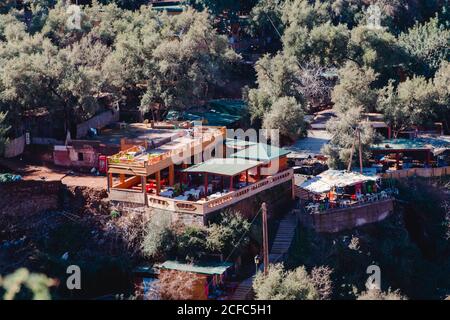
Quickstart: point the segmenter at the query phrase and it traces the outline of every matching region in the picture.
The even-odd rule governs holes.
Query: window
[[[84,161],[84,154],[82,153],[78,153],[78,161]]]

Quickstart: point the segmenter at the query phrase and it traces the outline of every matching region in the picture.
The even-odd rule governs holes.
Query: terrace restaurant
[[[328,170],[310,179],[305,181],[298,186],[298,194],[301,201],[306,212],[310,214],[316,214],[325,213],[334,209],[342,209],[389,199],[391,195],[399,192],[394,188],[383,188],[382,183],[378,176],[367,174],[362,174],[355,172],[349,172],[341,170]]]
[[[289,152],[280,148],[260,143],[243,143],[241,148],[227,158],[213,158],[191,166],[185,160],[180,163],[174,163],[172,155],[180,155],[180,149],[186,148],[186,143],[192,152],[186,160],[191,160],[191,156],[201,159],[206,156],[201,153],[215,143],[214,135],[222,135],[223,131],[213,127],[202,128],[204,134],[209,132],[211,136],[204,136],[199,140],[172,141],[169,146],[163,145],[155,149],[148,150],[142,146],[136,146],[110,158],[108,164],[108,183],[110,200],[136,203],[159,209],[185,213],[205,214],[225,207],[277,185],[294,179],[292,169],[288,168],[286,156]],[[161,154],[160,150],[166,149],[166,153]],[[112,177],[118,174],[120,179]],[[220,147],[224,148],[223,139]],[[180,145],[175,148],[173,144]]]

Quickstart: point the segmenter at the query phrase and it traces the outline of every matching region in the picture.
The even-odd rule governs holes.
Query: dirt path
[[[97,176],[89,174],[74,172],[67,168],[61,168],[50,166],[44,166],[28,164],[19,160],[14,160],[0,159],[0,166],[6,171],[21,175],[24,180],[36,180],[57,181],[61,180],[65,184],[69,186],[82,186],[100,189],[106,189],[106,178],[103,176]]]

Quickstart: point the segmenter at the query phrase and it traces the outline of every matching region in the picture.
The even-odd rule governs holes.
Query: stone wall
[[[334,210],[320,214],[305,214],[307,213],[300,214],[300,221],[305,225],[314,228],[316,232],[332,233],[354,228],[367,224],[381,221],[393,213],[394,208],[392,198],[374,203],[370,203],[359,206]]]
[[[21,135],[23,136],[13,139],[11,139],[6,143],[4,153],[4,157],[7,158],[12,158],[22,154],[24,150],[25,146],[25,135]]]

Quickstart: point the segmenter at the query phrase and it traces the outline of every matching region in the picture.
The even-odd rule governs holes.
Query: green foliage
[[[16,12],[0,16],[0,108],[10,111],[9,116],[19,129],[22,113],[39,108],[46,108],[55,120],[64,119],[64,129],[74,131],[75,125],[99,112],[105,105],[99,103],[98,97],[107,97],[107,104],[111,105],[128,95],[133,95],[135,108],[140,106],[143,112],[152,111],[154,117],[159,118],[171,108],[179,109],[198,104],[210,97],[210,93],[218,86],[224,85],[230,65],[239,60],[239,56],[230,48],[226,37],[218,34],[211,24],[208,13],[189,10],[177,16],[169,16],[163,13],[159,14],[147,5],[136,11],[125,11],[113,3],[102,5],[97,2],[81,8],[81,29],[71,28],[67,22],[71,15],[63,1],[58,2],[43,0],[31,3],[33,17],[40,21],[31,27],[21,22],[22,16]]]
[[[332,65],[339,66],[343,64],[346,60],[348,55],[347,50],[348,43],[350,38],[350,34],[346,26],[342,25],[335,26],[328,22],[309,29],[305,27],[298,27],[296,26],[287,28],[283,36],[284,52],[288,54],[296,57],[297,61],[310,61],[321,65],[328,66]]]
[[[438,97],[432,81],[428,81],[423,77],[408,78],[406,81],[400,83],[396,89],[391,81],[385,88],[380,91],[379,105],[378,108],[384,115],[386,122],[393,128],[394,137],[396,137],[400,131],[416,126],[425,124],[433,119],[436,114],[436,106]]]
[[[239,57],[228,45],[227,38],[218,34],[213,28],[208,13],[188,10],[178,16],[157,15],[150,8],[142,8],[138,20],[139,24],[130,31],[117,35],[116,48],[107,63],[106,71],[113,83],[122,90],[132,87],[145,87],[139,107],[142,112],[152,112],[152,117],[159,118],[169,109],[181,109],[198,104],[208,97],[208,92],[216,86],[223,85],[223,76],[225,72],[225,66],[238,61]]]
[[[306,130],[306,124],[304,120],[304,113],[301,105],[297,104],[295,98],[291,97],[283,97],[278,99],[274,102],[270,111],[264,116],[262,128],[270,130],[279,130],[280,135],[287,137],[292,141],[296,140],[300,137],[305,136]]]
[[[184,260],[192,262],[200,260],[206,253],[207,234],[207,230],[205,228],[197,226],[186,226],[183,231],[177,234],[176,242],[176,246],[177,256]]]
[[[269,265],[268,274],[258,273],[254,279],[253,286],[257,300],[314,300],[319,299],[319,295],[315,287],[311,278],[308,274],[304,267],[301,266],[291,271],[284,270],[284,266],[280,263],[275,265]]]
[[[334,104],[334,108],[337,112],[342,113],[348,111],[349,109],[360,108],[366,112],[372,112],[375,110],[377,99],[377,91],[372,87],[378,76],[373,69],[366,67],[360,67],[356,64],[352,62],[348,62],[344,67],[340,69],[338,73],[339,79],[339,83],[334,88],[332,95],[332,101]]]
[[[439,101],[440,104],[445,108],[444,111],[447,111],[450,104],[450,62],[446,61],[442,61],[441,65],[436,74],[434,80],[434,84]]]
[[[378,83],[382,84],[386,83],[388,79],[399,79],[398,70],[404,69],[408,69],[410,58],[403,48],[399,44],[395,36],[387,31],[383,30],[374,30],[370,29],[365,26],[361,26],[351,30],[351,38],[349,44],[349,56],[352,60],[357,62],[359,66],[369,67],[379,74]]]
[[[417,24],[413,27],[409,29],[406,33],[402,33],[399,37],[399,41],[401,45],[415,60],[415,71],[420,72],[428,77],[433,76],[434,72],[438,69],[442,61],[446,61],[450,60],[450,50],[449,46],[450,40],[450,30],[439,24],[438,17],[432,19],[424,24]]]
[[[116,210],[112,210],[110,213],[111,218],[115,219],[120,217],[120,215],[121,215],[119,211]]]
[[[257,35],[265,39],[269,39],[272,46],[279,42],[273,40],[278,40],[281,36],[277,33],[279,32],[283,33],[284,25],[282,21],[282,16],[284,0],[259,0],[257,4],[253,7],[250,13],[250,19],[248,28],[248,32],[252,35],[256,36]]]
[[[293,139],[303,134],[305,126],[303,121],[304,111],[303,105],[304,101],[303,95],[298,88],[300,81],[299,77],[300,69],[296,63],[294,58],[287,56],[277,55],[274,57],[265,56],[258,61],[256,65],[258,88],[249,90],[247,99],[252,122],[257,125],[260,124],[267,128],[276,129],[280,129],[280,133]]]
[[[145,236],[141,245],[141,249],[144,256],[151,258],[156,258],[165,256],[172,250],[174,245],[175,235],[174,231],[171,227],[170,216],[163,213],[155,213],[148,224]]]
[[[243,248],[249,243],[249,238],[248,233],[250,229],[250,223],[238,212],[230,210],[224,210],[220,215],[218,222],[211,224],[208,228],[208,233],[206,241],[207,248],[213,252],[220,253],[228,256],[233,253],[234,256],[238,256]]]
[[[171,224],[169,215],[161,213],[153,215],[147,227],[147,231],[141,246],[142,251],[144,256],[154,259],[159,259],[171,257],[185,261],[194,262],[201,260],[210,254],[221,254],[234,257],[240,255],[243,249],[249,242],[249,238],[248,233],[250,229],[250,224],[239,212],[224,210],[219,216],[210,226],[206,227],[194,225],[181,225]]]
[[[372,127],[364,119],[364,114],[361,108],[355,107],[344,112],[339,112],[336,118],[331,119],[327,124],[327,130],[332,136],[332,137],[329,143],[323,147],[322,152],[328,156],[328,164],[330,168],[337,169],[346,169],[350,161],[351,152],[353,147],[352,167],[359,166],[359,142],[357,136],[356,129],[359,128],[361,141],[363,164],[370,158],[370,146],[378,140],[378,137]]]
[[[4,300],[50,300],[51,296],[49,288],[55,285],[55,281],[42,274],[30,273],[26,268],[21,268],[3,278],[0,275],[0,289],[3,289],[3,295],[0,297]]]
[[[3,155],[5,144],[7,141],[7,132],[9,131],[10,127],[11,126],[7,126],[5,122],[7,114],[8,113],[4,113],[0,112],[0,156]]]

